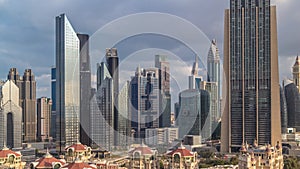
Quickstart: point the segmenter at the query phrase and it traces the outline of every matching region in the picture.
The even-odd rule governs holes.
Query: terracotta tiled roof
[[[135,152],[140,152],[142,156],[143,155],[153,155],[153,151],[147,146],[142,143],[142,145],[130,151],[129,153],[133,154]]]
[[[88,148],[86,146],[80,143],[76,143],[72,145],[65,148],[65,150],[70,149],[68,148],[73,148],[75,152],[76,151],[84,151]]]
[[[55,163],[60,163],[62,167],[65,163],[60,160],[55,158],[56,157],[51,156],[47,151],[47,154],[43,157],[37,160],[36,162],[38,162],[38,163],[35,168],[39,169],[40,168],[52,168],[54,162]]]
[[[88,169],[97,169],[97,168],[87,164],[88,163],[78,162],[72,162],[74,163],[70,163],[64,166],[63,167],[63,168],[74,169],[85,169],[83,168]]]
[[[183,146],[181,144],[181,146],[177,148],[177,149],[172,151],[166,154],[170,156],[171,156],[175,154],[179,154],[178,153],[183,157],[191,157],[195,155],[190,151],[188,150]]]
[[[0,158],[5,158],[10,154],[12,154],[16,156],[16,157],[20,157],[21,155],[21,154],[8,149],[9,148],[4,147],[0,152]]]

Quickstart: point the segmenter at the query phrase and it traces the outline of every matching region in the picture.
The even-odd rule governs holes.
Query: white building
[[[178,128],[155,128],[153,129],[146,129],[146,136],[145,140],[147,145],[151,145],[166,144],[171,143],[176,139],[178,139]]]
[[[9,147],[11,148],[16,147],[21,147],[22,139],[22,109],[19,105],[19,88],[11,81],[9,80],[5,82],[0,82],[0,146],[4,145],[4,143]]]

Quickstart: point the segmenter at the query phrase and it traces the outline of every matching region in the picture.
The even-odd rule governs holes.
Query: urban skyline
[[[185,12],[187,8],[179,8],[183,2],[177,1],[172,1],[171,7],[167,2],[153,1],[153,4],[145,6],[144,3],[138,2],[132,3],[137,9],[128,10],[125,12],[111,11],[105,13],[105,10],[99,10],[99,8],[105,8],[106,3],[104,1],[103,5],[94,5],[87,14],[88,18],[76,17],[76,13],[72,10],[81,6],[81,3],[63,6],[56,6],[51,2],[49,5],[49,10],[44,14],[35,15],[38,8],[34,8],[23,16],[29,16],[25,18],[16,16],[9,10],[12,6],[14,2],[4,1],[0,3],[1,11],[6,18],[10,18],[10,23],[4,18],[3,27],[4,31],[2,31],[0,36],[3,37],[1,43],[0,61],[4,64],[0,69],[0,79],[5,79],[7,70],[12,67],[17,67],[20,71],[30,67],[36,73],[37,87],[37,97],[45,96],[50,98],[50,85],[48,82],[50,79],[50,74],[49,67],[54,66],[54,50],[54,39],[52,35],[54,34],[53,25],[53,18],[63,10],[67,13],[75,27],[84,32],[91,35],[99,28],[110,21],[124,15],[139,12],[153,11],[170,13],[186,19],[190,21],[203,30],[204,33],[208,35],[209,39],[217,39],[219,47],[223,46],[223,10],[229,6],[228,1],[220,1],[215,0],[207,2],[193,1],[184,5],[189,7],[190,12]],[[295,34],[297,26],[288,28],[286,26],[298,24],[297,16],[298,10],[293,10],[300,2],[295,0],[286,1],[276,0],[270,1],[278,7],[278,27],[279,47],[280,79],[289,78],[293,78],[290,74],[290,70],[283,66],[293,64],[295,55],[299,52],[297,48],[298,40],[294,35],[299,36]],[[27,37],[33,33],[32,30],[28,30],[24,26],[33,27],[35,36],[42,42],[38,45],[30,45],[33,47],[26,49],[18,44],[19,42],[13,42],[10,38],[14,36],[9,33],[8,26],[15,26],[17,33],[19,29],[27,30],[22,32],[23,35],[17,38],[24,41]],[[200,14],[194,16],[205,16],[204,13],[211,13],[206,10],[214,8],[214,12],[200,20],[196,17],[187,15],[191,13]],[[127,3],[122,3],[112,7],[126,8]],[[24,8],[20,8],[15,5],[14,10],[24,13]],[[193,56],[184,56],[192,65]],[[203,6],[203,10],[198,10],[197,6]],[[26,61],[20,62],[18,61],[26,57]],[[43,6],[43,3],[37,3],[36,6]],[[290,10],[296,11],[287,16]],[[124,49],[120,48],[119,52],[123,53]],[[220,47],[221,56],[224,51]],[[36,41],[31,41],[26,44],[34,43]],[[83,5],[83,9],[90,6]],[[94,20],[94,24],[87,24]],[[97,14],[101,14],[93,16],[93,13]],[[19,24],[24,22],[23,26]],[[150,57],[148,54],[144,57]],[[30,5],[28,2],[25,6]],[[287,29],[292,31],[286,32]],[[107,16],[105,17],[97,17],[99,16]],[[42,22],[40,17],[43,17]],[[81,24],[84,19],[84,24]],[[7,35],[11,35],[9,38]],[[215,22],[210,22],[212,20]],[[14,46],[12,51],[12,46]]]

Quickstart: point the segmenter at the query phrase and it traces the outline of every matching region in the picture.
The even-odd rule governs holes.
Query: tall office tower
[[[150,128],[159,128],[159,96],[158,69],[156,68],[140,69],[142,68],[138,67],[135,73],[135,77],[132,77],[131,84],[130,96],[132,108],[131,112],[132,117],[131,119],[132,121],[131,126],[135,131],[134,136],[138,142],[145,138],[145,129]]]
[[[287,110],[288,118],[287,126],[290,128],[296,128],[297,131],[300,131],[300,95],[298,91],[298,89],[295,83],[291,83],[284,86],[284,90],[286,101]]]
[[[37,125],[36,118],[37,120],[36,113],[36,83],[34,75],[31,69],[26,69],[23,76],[23,86],[21,98],[22,102],[23,115],[24,125],[25,136],[24,141],[27,142],[32,142],[36,141],[36,129]]]
[[[22,109],[19,105],[19,89],[13,81],[9,80],[5,82],[0,82],[0,146],[3,148],[2,146],[6,144],[8,147],[12,148],[17,147],[21,147],[22,145]]]
[[[212,40],[212,41],[208,55],[207,64],[207,78],[208,82],[216,82],[217,84],[217,92],[215,95],[216,98],[217,96],[218,104],[216,108],[217,110],[216,119],[212,119],[215,121],[220,119],[221,117],[220,103],[221,91],[220,64],[220,57],[219,50],[217,46],[216,40]]]
[[[51,122],[50,135],[52,138],[52,139],[56,140],[56,68],[54,67],[52,68],[51,69],[51,93],[52,105],[51,118]]]
[[[202,89],[208,91],[210,95],[210,102],[209,100],[210,109],[209,107],[210,112],[211,120],[215,122],[219,120],[219,115],[218,117],[219,109],[219,103],[218,90],[218,86],[217,82],[212,82],[202,81],[200,84],[200,89]]]
[[[113,79],[110,74],[106,65],[103,61],[101,64],[97,64],[97,91],[94,95],[91,101],[90,130],[90,136],[92,140],[92,144],[95,145],[106,148],[107,150],[111,150],[114,145],[114,128],[113,130],[114,122],[114,98],[113,91],[114,93]]]
[[[180,92],[179,96],[179,100],[180,112],[177,119],[176,120],[176,124],[179,129],[179,139],[183,139],[185,135],[193,135],[200,136],[201,134],[201,95],[199,90],[197,89],[188,89],[181,92]]]
[[[193,63],[193,67],[191,72],[191,76],[189,76],[189,89],[200,89],[200,83],[203,79],[202,76],[199,76],[198,71],[199,71],[198,68],[198,56],[195,56],[195,62]]]
[[[159,80],[159,88],[160,92],[159,99],[159,111],[160,115],[159,120],[159,126],[160,128],[165,127],[170,127],[171,125],[171,103],[170,84],[170,65],[168,61],[167,60],[167,56],[163,55],[156,55],[155,58],[155,67],[158,68],[159,72],[159,76],[158,74]]]
[[[286,133],[287,129],[288,121],[287,106],[287,104],[284,90],[281,86],[280,89],[280,104],[281,120],[281,131],[282,135],[284,133]]]
[[[80,138],[79,134],[80,130],[80,64],[80,52],[79,54],[80,45],[79,40],[72,26],[64,13],[60,15],[56,17],[56,99],[57,133],[57,148],[60,153],[64,150],[65,146],[70,145],[77,143]]]
[[[300,92],[300,60],[298,56],[297,55],[295,63],[292,69],[293,71],[293,80],[298,89],[298,92]]]
[[[22,108],[22,114],[23,132],[23,136],[22,140],[25,142],[32,142],[36,141],[36,88],[36,82],[33,73],[30,69],[26,69],[22,78],[19,75],[16,69],[17,68],[11,68],[8,75],[8,80],[11,80],[18,86],[19,90],[19,98],[20,96],[19,104]]]
[[[226,82],[227,90],[225,110],[222,116],[222,125],[221,148],[221,152],[228,152],[237,151],[244,142],[252,143],[255,139],[259,145],[263,145],[267,144],[276,145],[277,141],[281,141],[281,133],[279,132],[281,127],[280,118],[280,103],[279,84],[278,61],[277,34],[276,7],[270,5],[270,0],[230,0],[230,9],[225,11],[224,67],[226,78]]]
[[[37,100],[37,140],[40,141],[46,141],[49,139],[50,135],[51,120],[52,104],[52,100],[49,98],[43,97],[38,99]]]
[[[88,134],[90,129],[89,130],[90,118],[90,107],[91,87],[91,71],[90,67],[89,46],[89,35],[85,34],[77,34],[78,37],[80,42],[80,142],[85,145],[90,145],[90,139]]]
[[[119,110],[118,108],[119,115],[119,119],[118,130],[119,128],[118,135],[119,133],[118,139],[118,146],[123,147],[123,148],[129,146],[131,142],[132,139],[130,138],[131,136],[131,114],[129,110],[129,99],[130,101],[129,95],[130,83],[128,80],[123,86],[119,93],[118,99],[119,101],[118,102]]]
[[[175,123],[176,125],[176,121],[180,112],[180,109],[179,102],[177,102],[174,104],[174,109],[175,119]]]
[[[118,109],[118,103],[119,85],[119,72],[118,68],[119,64],[119,60],[117,50],[116,48],[107,48],[106,51],[106,60],[108,68],[108,70],[110,74],[113,79],[114,103],[114,110],[113,114],[114,118],[113,128],[116,132],[115,133],[114,140],[114,144],[117,145],[118,143],[118,125],[119,119],[118,121],[119,116]]]

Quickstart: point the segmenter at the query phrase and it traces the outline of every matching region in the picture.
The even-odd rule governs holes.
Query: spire
[[[191,72],[192,75],[198,75],[198,55],[195,55],[195,61],[193,65],[193,68]]]

